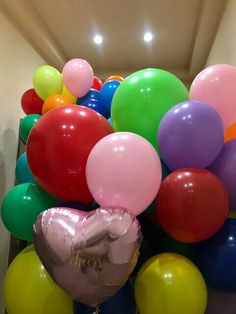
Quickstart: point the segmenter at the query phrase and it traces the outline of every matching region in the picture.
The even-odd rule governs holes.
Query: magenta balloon
[[[160,161],[158,156],[152,145],[142,137],[136,134],[128,132],[117,132],[110,136],[106,136],[95,145],[88,158],[86,169],[87,182],[91,193],[97,203],[101,206],[116,206],[126,208],[136,215],[138,215],[148,207],[154,199],[160,187],[162,170]]]
[[[236,121],[236,67],[226,64],[217,64],[208,67],[199,73],[192,83],[190,90],[190,100],[198,100],[206,103],[213,107],[220,115],[223,121],[225,127],[229,126]]]
[[[168,111],[161,122],[158,133],[158,141],[161,157],[169,169],[174,170],[184,167],[192,167],[205,168],[215,159],[222,149],[224,142],[224,132],[222,120],[217,112],[211,107],[198,101],[186,101],[175,106]]]
[[[209,166],[209,170],[213,172],[215,175],[219,177],[224,184],[228,193],[229,199],[230,210],[236,212],[236,141],[235,139],[225,143],[220,153],[214,162]]]
[[[63,83],[72,94],[78,97],[82,97],[87,94],[87,93],[90,89],[93,83],[94,77],[93,69],[87,61],[82,59],[72,59],[65,64],[62,73]]]
[[[67,208],[52,208],[40,214],[35,224],[33,236],[35,245],[35,249],[47,271],[58,285],[62,287],[73,299],[88,305],[95,306],[104,302],[113,296],[125,283],[136,265],[141,239],[140,225],[134,216],[129,212],[120,208],[100,208],[91,212],[85,212],[78,210]]]

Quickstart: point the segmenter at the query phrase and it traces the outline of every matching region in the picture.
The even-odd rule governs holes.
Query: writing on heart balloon
[[[73,299],[88,305],[95,306],[104,302],[113,296],[124,284],[133,270],[136,264],[139,251],[141,236],[140,226],[135,217],[129,212],[120,208],[99,208],[90,212],[86,212],[69,208],[52,208],[40,214],[34,226],[33,234],[35,245],[35,249],[46,269],[58,285],[62,287]]]

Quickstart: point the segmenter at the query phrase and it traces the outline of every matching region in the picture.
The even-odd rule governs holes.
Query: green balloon
[[[25,183],[16,186],[9,191],[4,198],[1,208],[1,216],[4,224],[9,231],[15,236],[23,240],[32,241],[32,233],[33,225],[36,221],[37,217],[41,212],[58,204],[58,200],[53,197],[47,193],[38,185],[34,183]]]
[[[24,118],[21,120],[19,129],[20,137],[25,144],[26,144],[29,134],[31,130],[34,125],[38,120],[41,116],[42,115],[36,114],[31,114],[29,115],[28,115]]]
[[[54,94],[61,94],[63,87],[62,76],[60,72],[55,68],[51,66],[47,65],[43,65],[38,68],[35,72],[33,78],[33,86],[37,94],[41,99],[45,100],[50,96]]]
[[[189,99],[188,91],[184,84],[174,75],[166,71],[158,69],[145,69],[136,72],[127,77],[120,85],[113,97],[111,109],[111,115],[115,131],[128,131],[136,133],[142,136],[146,139],[157,149],[157,133],[161,120],[167,111],[175,105],[181,102]]]

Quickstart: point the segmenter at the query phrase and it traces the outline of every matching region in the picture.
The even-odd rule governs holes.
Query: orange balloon
[[[105,83],[109,81],[114,80],[121,82],[125,81],[124,80],[124,78],[118,75],[114,75],[109,77],[105,80]]]
[[[230,141],[228,140],[236,139],[236,122],[234,123],[229,127],[225,130],[225,142]]]
[[[42,110],[42,114],[44,114],[49,111],[55,108],[68,105],[72,105],[72,101],[68,97],[58,94],[54,95],[53,95],[46,99],[43,105]]]

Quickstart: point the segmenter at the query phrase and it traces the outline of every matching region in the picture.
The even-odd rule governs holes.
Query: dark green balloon
[[[146,139],[157,149],[157,133],[161,120],[167,111],[177,104],[181,102],[189,99],[188,91],[184,84],[174,75],[166,71],[158,69],[145,69],[136,72],[127,77],[120,85],[116,91],[112,100],[111,115],[114,129],[117,131],[128,131],[136,133],[142,136]]]
[[[41,212],[58,204],[58,200],[53,197],[44,191],[40,186],[35,183],[25,183],[16,186],[9,191],[4,198],[1,209],[1,214],[3,222],[7,229],[15,236],[23,240],[32,241],[32,229],[37,217]]]
[[[29,115],[28,115],[24,118],[21,120],[20,125],[19,131],[20,133],[20,137],[25,144],[26,144],[29,134],[31,130],[34,125],[38,120],[41,116],[42,115],[37,114],[31,114]]]

